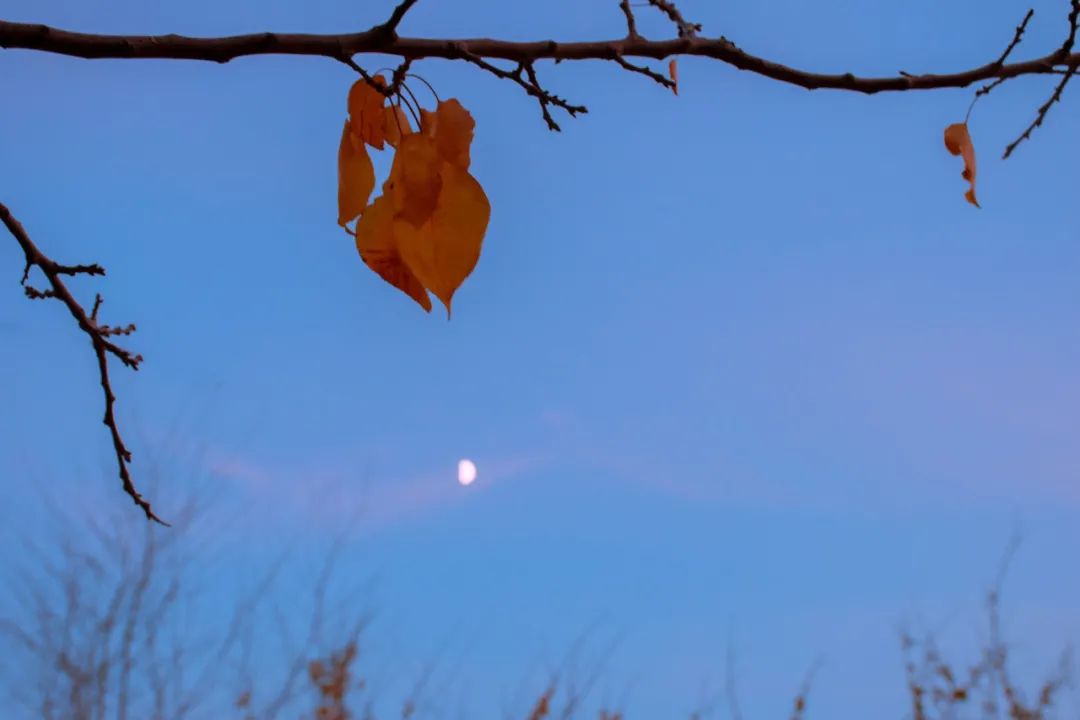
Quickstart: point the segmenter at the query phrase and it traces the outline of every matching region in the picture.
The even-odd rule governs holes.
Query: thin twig
[[[1076,72],[1076,67],[1064,75],[1048,99],[1038,110],[1035,118],[1022,134],[1007,146],[1003,154],[1003,159],[1008,159],[1017,147],[1031,136],[1032,132],[1042,124],[1053,104],[1060,100],[1066,86]]]
[[[1025,16],[1021,22],[1016,28],[1013,38],[1002,54],[995,62],[998,67],[1003,66],[1008,58],[1021,41],[1028,25],[1034,14],[1034,9],[1030,7]]]
[[[588,113],[587,107],[571,104],[566,100],[548,91],[541,86],[532,62],[520,62],[513,71],[508,71],[491,64],[479,56],[473,54],[464,47],[457,47],[457,57],[471,63],[500,78],[509,80],[519,85],[530,95],[537,99],[541,109],[542,115],[550,130],[557,131],[562,130],[550,113],[549,106],[559,107],[573,117],[580,113]]]
[[[823,663],[820,657],[814,661],[809,669],[794,701],[791,720],[803,720],[805,713],[809,694],[812,687],[814,678]]]
[[[640,66],[629,62],[620,54],[616,54],[613,59],[621,67],[631,72],[641,74],[658,83],[668,89],[674,90],[676,84],[671,79],[644,66]]]
[[[738,691],[735,664],[736,657],[734,647],[729,643],[727,650],[725,692],[727,698],[729,711],[732,720],[742,720],[743,717],[738,697]]]
[[[410,9],[419,1],[417,0],[402,0],[395,8],[387,22],[382,25],[380,29],[384,32],[396,37],[396,31],[401,22]]]
[[[629,0],[620,0],[619,6],[625,17],[627,28],[627,37],[633,39],[640,37],[637,30],[636,23],[636,19],[630,6]]]
[[[679,38],[694,38],[702,29],[702,24],[687,22],[675,5],[671,0],[648,0],[649,4],[664,13],[676,26]]]
[[[999,67],[1003,66],[1008,58],[1021,41],[1028,25],[1034,14],[1034,9],[1031,7],[1016,28],[1012,40],[994,64]],[[977,90],[968,108],[965,118],[965,124],[969,120],[973,109],[977,101],[1011,78],[998,78]]]
[[[119,346],[109,339],[111,335],[128,334],[136,329],[132,324],[118,330],[97,324],[97,314],[101,304],[101,296],[97,295],[92,312],[88,314],[85,309],[74,297],[62,279],[62,275],[104,275],[105,271],[100,265],[62,265],[49,258],[35,245],[22,225],[4,204],[0,202],[0,219],[23,250],[26,261],[23,282],[28,296],[36,299],[53,298],[63,303],[77,323],[90,339],[96,356],[101,384],[105,398],[104,424],[109,428],[123,489],[150,520],[166,525],[153,511],[150,504],[137,490],[132,479],[129,468],[132,457],[121,436],[114,413],[115,397],[109,378],[108,357],[110,354],[132,370],[137,370],[142,360],[141,356]],[[40,291],[25,284],[31,267],[38,267],[50,284],[50,289]]]
[[[1033,131],[1041,126],[1052,106],[1060,100],[1065,89],[1072,77],[1078,71],[1077,63],[1069,63],[1066,68],[1066,72],[1046,102],[1039,107],[1035,118],[1019,137],[1007,146],[1003,154],[1003,159],[1007,159],[1021,143],[1030,138]],[[1055,55],[1063,60],[1073,57],[1072,53],[1075,45],[1078,28],[1080,24],[1080,0],[1071,0],[1070,11],[1067,19],[1069,30],[1062,45]]]

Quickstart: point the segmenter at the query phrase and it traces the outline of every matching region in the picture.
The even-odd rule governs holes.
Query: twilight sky
[[[453,321],[423,311],[364,267],[336,224],[336,153],[352,71],[322,58],[257,57],[220,65],[173,61],[89,61],[17,51],[0,51],[0,198],[57,261],[103,263],[107,279],[72,283],[88,303],[100,289],[107,322],[139,324],[130,344],[147,358],[138,374],[114,369],[120,419],[136,454],[135,472],[164,516],[197,488],[223,520],[194,543],[213,548],[215,574],[231,576],[291,552],[280,590],[287,603],[333,538],[346,536],[339,573],[372,588],[374,652],[411,673],[434,657],[475,718],[516,711],[581,636],[596,655],[617,640],[592,699],[624,704],[633,718],[673,717],[723,689],[727,647],[736,648],[741,701],[749,717],[780,717],[815,657],[824,659],[812,693],[815,718],[901,717],[905,709],[896,630],[904,620],[940,628],[945,646],[969,649],[981,633],[980,600],[1014,526],[1025,536],[1005,592],[1006,619],[1023,678],[1052,668],[1062,645],[1080,640],[1080,525],[1080,243],[1071,170],[1080,158],[1075,89],[1008,162],[998,158],[1050,92],[1050,80],[1015,80],[979,103],[972,118],[982,211],[965,204],[960,160],[944,152],[942,128],[964,118],[971,90],[865,97],[785,86],[704,60],[680,59],[681,97],[606,63],[539,65],[546,86],[591,111],[552,134],[522,91],[463,64],[427,60],[413,67],[445,97],[458,97],[477,119],[472,165],[494,208],[480,264],[455,297]],[[0,240],[0,367],[8,381],[0,385],[0,543],[54,543],[63,530],[47,499],[78,515],[135,514],[114,476],[93,355],[61,306],[22,298],[18,247]],[[998,56],[1029,4],[984,0],[680,2],[684,14],[750,51],[807,69],[870,75],[967,69]],[[343,32],[384,20],[391,1],[287,0],[5,0],[0,17],[85,31],[219,35],[254,31]],[[616,0],[525,2],[422,0],[400,28],[403,36],[597,39],[625,31]],[[1060,45],[1068,2],[1041,0],[1018,59]],[[475,459],[480,478],[466,490],[453,482],[461,456]],[[659,37],[672,29],[641,8],[641,30]],[[372,71],[391,61],[361,59]]]

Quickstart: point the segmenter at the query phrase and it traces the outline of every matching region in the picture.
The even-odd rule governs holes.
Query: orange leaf
[[[962,155],[964,162],[963,178],[969,181],[970,189],[966,191],[965,196],[968,202],[980,208],[975,196],[976,161],[974,147],[966,123],[955,123],[947,127],[944,132],[944,140],[947,150],[953,155]]]
[[[343,128],[338,157],[338,204],[339,212],[338,223],[343,226],[361,214],[367,205],[368,199],[375,186],[375,177],[373,165],[364,145],[350,130],[350,124],[346,121]]]
[[[490,204],[480,184],[465,170],[449,162],[442,162],[440,175],[442,179],[438,200],[431,218],[418,227],[397,219],[394,224],[394,232],[402,259],[424,286],[439,298],[446,307],[449,318],[453,295],[477,264],[490,216]]]
[[[678,95],[678,78],[677,59],[674,58],[670,60],[668,67],[669,75],[673,85],[672,89],[675,95]]]
[[[412,133],[413,131],[407,115],[402,107],[398,105],[388,105],[385,109],[386,118],[385,125],[385,141],[395,149],[398,145],[402,136]]]
[[[357,249],[364,263],[373,270],[388,283],[402,291],[424,308],[426,312],[431,312],[431,302],[426,290],[401,257],[394,231],[394,214],[391,200],[384,194],[375,200],[365,211],[357,223],[355,235]]]
[[[422,133],[413,133],[401,138],[384,191],[391,196],[395,216],[419,227],[431,217],[439,197],[442,181],[440,173],[441,160],[434,139]]]
[[[353,84],[349,92],[347,103],[351,127],[354,134],[363,141],[380,150],[384,148],[384,137],[387,117],[383,108],[386,97],[375,87],[362,78]],[[385,82],[381,76],[374,76],[374,84],[385,88]]]
[[[481,186],[467,171],[475,125],[472,115],[455,99],[440,102],[435,112],[420,109],[421,132],[413,132],[401,107],[381,107],[383,136],[396,150],[388,179],[383,186],[383,195],[361,211],[355,232],[357,248],[364,262],[384,279],[430,311],[429,290],[441,300],[450,314],[453,295],[477,264],[490,216],[490,204]],[[364,150],[363,145],[347,123],[345,136]],[[352,122],[361,117],[359,109]]]
[[[420,131],[425,135],[433,138],[436,132],[438,119],[437,113],[420,108]]]
[[[438,150],[443,159],[464,170],[468,169],[470,162],[469,152],[475,128],[475,122],[471,115],[457,99],[450,99],[439,103],[435,115],[434,136]]]

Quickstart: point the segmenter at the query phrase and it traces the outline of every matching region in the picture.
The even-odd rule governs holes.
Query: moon
[[[467,486],[473,483],[477,476],[477,469],[475,464],[469,459],[460,459],[458,465],[458,482],[463,486]]]

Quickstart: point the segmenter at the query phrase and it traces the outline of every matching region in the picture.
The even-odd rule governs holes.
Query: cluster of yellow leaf
[[[358,218],[353,232],[360,256],[367,266],[430,312],[429,290],[446,306],[449,317],[453,295],[477,264],[490,215],[490,204],[479,182],[468,172],[475,120],[456,98],[440,102],[434,111],[420,110],[420,132],[415,132],[401,106],[390,103],[380,90],[386,83],[377,75],[374,86],[363,79],[353,84],[348,97],[349,119],[345,122],[339,150],[338,223],[347,229],[347,223]],[[387,143],[396,151],[382,194],[367,204],[376,182],[367,144],[381,151]]]
[[[975,195],[975,185],[976,165],[974,148],[966,122],[950,124],[944,131],[944,142],[947,149],[952,155],[961,155],[964,162],[964,169],[961,176],[970,183],[970,187],[965,194],[967,201],[980,208]]]

